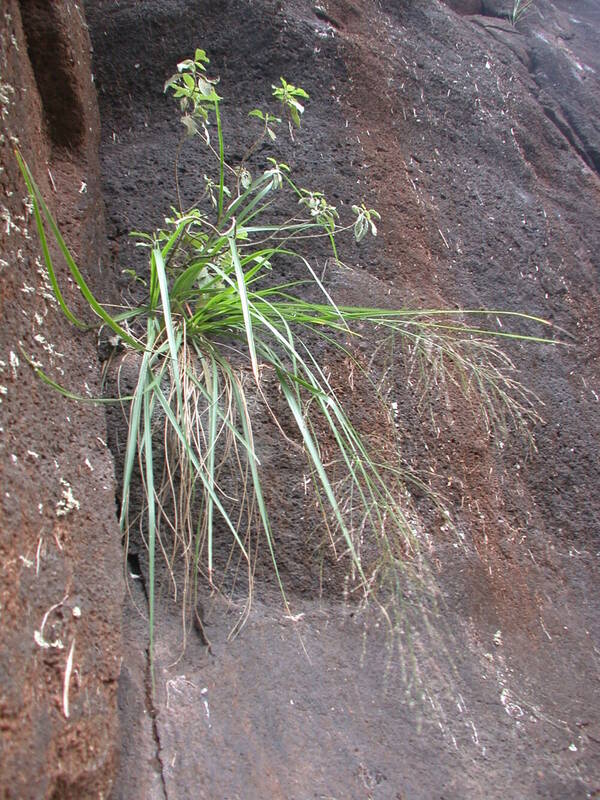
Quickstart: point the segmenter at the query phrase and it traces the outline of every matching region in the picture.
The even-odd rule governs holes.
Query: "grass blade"
[[[89,327],[84,323],[77,319],[67,307],[57,283],[43,227],[40,210],[48,223],[56,241],[78,288],[92,310],[100,318],[125,342],[134,349],[138,350],[142,347],[132,336],[113,319],[99,303],[89,288],[77,266],[64,240],[52,215],[47,207],[26,163],[19,152],[15,151],[16,158],[31,195],[36,216],[36,224],[53,289],[64,313],[71,322],[79,327]]]
[[[145,466],[145,490],[147,509],[148,535],[148,589],[147,593],[149,610],[149,656],[152,687],[152,694],[154,694],[154,628],[155,606],[155,559],[156,537],[156,501],[154,483],[154,471],[152,433],[152,394],[146,390],[143,394],[143,450]]]
[[[170,299],[169,290],[163,257],[161,250],[155,247],[152,252],[153,269],[155,270],[159,286],[163,316],[169,348],[171,361],[171,372],[176,391],[178,403],[180,407],[182,402],[181,383],[179,375],[178,360],[178,340],[180,340],[181,334],[176,334],[171,313]]]
[[[156,383],[154,390],[157,399],[164,411],[172,428],[186,451],[188,457],[196,470],[196,475],[201,481],[207,494],[211,498],[233,536],[244,558],[248,561],[248,554],[230,517],[227,513],[214,489],[210,487],[209,481],[205,472],[205,468],[198,456],[190,446],[189,441],[182,430],[171,407],[160,386]]]
[[[293,415],[297,426],[301,434],[311,461],[318,475],[321,484],[324,490],[331,508],[337,520],[346,542],[348,548],[357,569],[362,579],[366,580],[359,557],[344,519],[336,497],[330,483],[315,442],[306,423],[296,396],[289,384],[287,376],[278,368],[277,374],[283,393]]]
[[[237,246],[233,235],[230,239],[230,246],[232,259],[234,264],[237,282],[238,293],[241,306],[249,351],[253,374],[258,386],[259,380],[259,375],[257,359],[247,292],[243,270],[240,261]]]
[[[213,567],[213,525],[214,503],[213,499],[215,483],[215,457],[216,443],[219,394],[218,371],[216,361],[213,357],[210,361],[210,368],[205,367],[206,384],[209,397],[209,423],[208,442],[207,465],[208,481],[207,506],[206,510],[207,518],[207,552],[209,581],[212,585]]]

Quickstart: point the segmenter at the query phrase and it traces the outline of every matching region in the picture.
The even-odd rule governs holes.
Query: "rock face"
[[[95,156],[98,129],[81,9],[75,2],[9,2],[0,22],[2,51],[0,331],[2,446],[0,649],[1,796],[12,797],[106,797],[116,768],[113,800],[160,798],[423,800],[447,798],[590,798],[600,796],[599,603],[597,594],[600,509],[598,446],[600,187],[598,3],[538,0],[514,27],[506,19],[513,5],[506,0],[327,0],[316,5],[302,0],[87,0],[102,125],[101,170],[112,262],[102,261],[102,217]],[[72,392],[98,394],[95,335],[67,328],[49,297],[11,148],[16,135],[93,287],[108,300],[125,267],[141,267],[126,234],[159,225],[174,199],[173,163],[182,132],[172,102],[161,91],[176,62],[205,47],[220,81],[231,160],[239,159],[248,141],[247,116],[282,75],[309,91],[306,118],[291,154],[279,139],[266,154],[290,162],[300,183],[322,191],[341,208],[358,198],[382,212],[379,238],[342,251],[353,272],[329,272],[330,289],[341,302],[519,310],[549,319],[565,346],[505,345],[540,404],[533,450],[517,438],[491,437],[469,407],[448,392],[423,414],[409,367],[399,357],[390,372],[402,458],[447,499],[458,536],[434,523],[425,497],[415,488],[413,502],[443,597],[439,617],[410,612],[411,634],[391,642],[377,617],[345,605],[310,557],[323,538],[307,526],[297,465],[265,439],[261,455],[277,528],[278,553],[294,616],[285,616],[274,586],[262,587],[246,626],[232,643],[227,637],[241,612],[220,600],[207,601],[205,624],[212,652],[196,637],[181,655],[181,618],[167,600],[158,607],[154,708],[148,704],[145,624],[133,606],[144,606],[143,581],[133,581],[123,617],[126,645],[120,682],[121,760],[117,769],[115,702],[123,592],[111,466],[103,412],[67,402],[42,384],[24,363],[20,346]],[[201,149],[187,144],[179,173],[184,197],[194,198],[207,166]],[[373,424],[357,385],[353,394],[357,425]],[[109,416],[108,436],[119,456],[120,415]],[[67,657],[74,646],[74,670],[64,692]],[[83,315],[75,291],[65,281],[67,300]],[[507,324],[494,315],[489,321],[501,333]]]
[[[101,393],[95,332],[80,332],[64,322],[52,295],[24,185],[12,150],[19,146],[93,287],[105,294],[113,281],[100,261],[104,245],[104,210],[98,178],[98,108],[91,77],[89,37],[78,2],[6,1],[0,12],[0,351],[0,794],[2,798],[96,798],[108,796],[115,768],[117,731],[116,695],[121,649],[122,565],[120,539],[116,522],[112,459],[106,445],[106,426],[103,408],[72,404],[37,378],[24,355],[37,362],[49,376],[77,394],[97,396]],[[66,302],[87,320],[84,306],[57,258],[59,277]]]
[[[264,594],[236,642],[226,642],[235,618],[216,602],[206,612],[212,655],[197,640],[173,666],[180,642],[178,620],[163,605],[158,623],[156,720],[141,751],[151,755],[155,740],[162,783],[130,746],[114,797],[339,798],[580,798],[596,796],[599,784],[597,559],[599,521],[598,472],[598,253],[600,249],[598,149],[598,4],[538,1],[514,28],[508,21],[509,3],[369,2],[283,2],[108,2],[87,2],[104,130],[101,149],[109,234],[119,269],[136,263],[125,233],[157,225],[173,199],[173,158],[181,135],[171,101],[161,91],[175,64],[201,46],[209,52],[212,72],[220,75],[231,158],[239,158],[248,139],[246,113],[266,96],[281,74],[309,91],[306,118],[290,159],[300,184],[321,189],[341,207],[358,196],[383,214],[379,240],[344,250],[344,261],[359,268],[351,278],[331,279],[337,297],[349,302],[381,302],[521,310],[550,319],[576,347],[506,346],[525,382],[542,400],[533,453],[513,439],[490,440],[470,411],[451,397],[441,398],[434,410],[434,428],[418,416],[408,377],[399,372],[394,389],[405,461],[430,470],[432,485],[450,501],[460,541],[433,527],[428,540],[445,598],[443,617],[427,630],[416,620],[412,636],[390,655],[376,620],[349,616],[326,586],[317,600],[302,507],[290,493],[292,471],[281,457],[265,461],[268,485],[279,502],[278,545],[298,620],[282,619],[281,599]],[[187,145],[181,175],[183,194],[192,198],[207,167],[200,148]],[[129,663],[121,701],[128,721],[143,716],[135,676],[141,669]],[[410,667],[422,693],[414,704],[398,670],[414,657]],[[288,159],[276,144],[269,154]]]

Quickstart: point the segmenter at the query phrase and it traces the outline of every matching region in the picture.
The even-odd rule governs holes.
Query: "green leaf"
[[[197,66],[204,69],[203,64],[211,62],[207,56],[205,50],[197,48],[195,52],[194,60]]]

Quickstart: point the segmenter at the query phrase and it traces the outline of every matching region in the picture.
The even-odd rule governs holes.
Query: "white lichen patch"
[[[32,367],[39,369],[43,369],[43,363],[31,356],[29,356],[29,362]]]
[[[37,334],[33,337],[36,342],[42,345],[43,349],[51,356],[54,357],[63,358],[64,354],[60,353],[55,349],[55,345],[47,341],[45,337],[41,334]]]
[[[13,231],[20,233],[20,229],[13,220],[9,209],[4,206],[3,205],[0,214],[0,219],[4,224],[5,232],[8,237]]]
[[[9,356],[9,361],[11,369],[13,374],[13,378],[16,379],[17,375],[17,372],[20,362],[18,357],[14,351],[10,351]]]
[[[14,102],[13,98],[15,94],[15,90],[13,86],[5,82],[0,77],[0,112],[3,119],[9,115],[9,106]]]
[[[520,705],[513,700],[509,690],[505,687],[501,690],[500,700],[507,714],[514,719],[519,719],[525,715]]]
[[[35,262],[37,269],[37,274],[41,277],[40,293],[42,297],[52,305],[57,306],[58,302],[54,293],[48,272],[42,263],[39,256],[37,256]]]
[[[63,488],[61,499],[56,503],[56,516],[59,517],[65,516],[74,510],[79,510],[80,506],[80,503],[73,494],[72,488],[68,481],[61,477],[60,482]]]
[[[399,423],[398,419],[399,415],[398,402],[396,401],[391,401],[391,408],[394,425],[397,428],[399,428]]]

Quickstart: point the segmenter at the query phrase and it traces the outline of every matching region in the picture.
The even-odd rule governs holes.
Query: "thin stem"
[[[224,147],[220,114],[218,101],[215,101],[214,106],[217,126],[217,130],[219,145],[219,187],[218,210],[218,220],[220,221],[223,211],[224,185]]]
[[[240,174],[246,163],[251,156],[262,143],[265,139],[268,127],[266,120],[263,129],[261,133],[249,147],[243,155],[238,173],[237,182],[237,194],[240,195],[239,182],[240,184]]]
[[[183,213],[182,204],[178,174],[179,159],[182,148],[185,142],[187,137],[183,137],[179,143],[176,152],[174,166],[175,181],[177,198],[178,206],[180,213]]]

